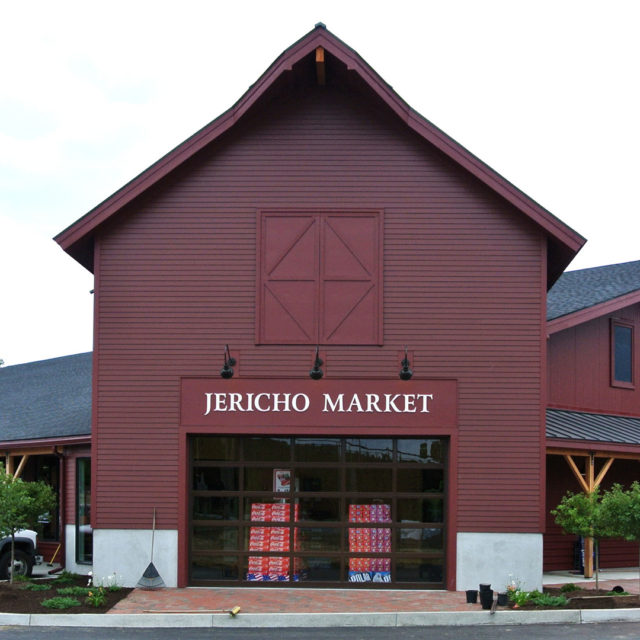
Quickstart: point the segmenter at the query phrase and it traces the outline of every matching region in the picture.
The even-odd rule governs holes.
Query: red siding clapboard
[[[548,358],[549,374],[549,402],[554,406],[606,413],[638,416],[640,405],[640,305],[636,304],[619,311],[552,334],[549,340],[549,354]],[[634,371],[635,389],[630,389],[611,386],[611,364],[610,355],[612,318],[632,323],[634,330]]]
[[[382,346],[325,346],[325,376],[397,378],[397,353],[407,344],[415,356],[411,367],[423,377],[458,379],[458,467],[450,469],[458,484],[458,529],[470,531],[539,531],[541,464],[540,431],[542,315],[545,238],[534,224],[386,113],[374,109],[371,101],[327,87],[310,88],[261,110],[258,118],[241,121],[212,148],[203,151],[102,229],[100,238],[97,328],[98,365],[96,527],[150,527],[153,506],[158,507],[158,527],[178,527],[178,514],[178,454],[180,377],[217,375],[222,365],[222,345],[229,343],[243,377],[306,377],[312,363],[312,346],[255,345],[257,218],[258,211],[384,211],[384,305]]]

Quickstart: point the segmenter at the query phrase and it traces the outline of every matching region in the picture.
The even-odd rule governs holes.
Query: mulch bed
[[[640,596],[636,595],[607,595],[611,592],[601,589],[597,590],[593,589],[580,589],[569,592],[563,592],[558,588],[548,588],[544,587],[544,592],[552,596],[565,596],[568,600],[567,604],[559,607],[543,607],[528,603],[518,608],[522,610],[545,610],[562,609],[606,609],[629,608],[640,608]]]
[[[88,582],[88,576],[78,576],[71,582],[63,584],[56,584],[54,580],[33,580],[37,584],[51,584],[51,589],[46,591],[31,591],[24,588],[25,582],[17,582],[12,585],[7,582],[0,582],[0,613],[105,613],[133,590],[129,588],[121,588],[117,591],[105,591],[106,603],[103,607],[95,607],[85,604],[83,596],[72,596],[82,603],[80,605],[61,610],[48,608],[41,605],[42,601],[59,595],[55,589],[75,586],[86,587]]]

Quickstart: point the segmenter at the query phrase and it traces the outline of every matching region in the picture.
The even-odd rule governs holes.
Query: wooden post
[[[593,554],[594,542],[592,537],[586,537],[584,541],[584,577],[589,578],[593,577]],[[590,494],[595,490],[595,457],[593,453],[590,453],[586,462],[586,477],[587,493]]]

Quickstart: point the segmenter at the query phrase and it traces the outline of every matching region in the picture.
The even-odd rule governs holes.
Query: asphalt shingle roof
[[[594,414],[581,412],[555,409],[546,409],[546,438],[553,438],[640,445],[640,418]]]
[[[21,440],[83,435],[91,434],[92,352],[0,368],[0,442]]]
[[[640,261],[624,263],[566,272],[560,277],[548,293],[547,298],[547,321],[594,306],[640,289]]]

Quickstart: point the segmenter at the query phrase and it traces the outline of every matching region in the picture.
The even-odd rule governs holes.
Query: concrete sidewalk
[[[504,625],[547,623],[577,623],[615,621],[640,621],[640,609],[519,611],[498,607],[495,613],[481,610],[480,604],[466,604],[465,592],[410,590],[383,590],[267,588],[170,588],[153,591],[135,590],[106,614],[0,614],[0,625],[127,627],[318,627],[473,625],[477,624]],[[638,569],[601,572],[600,586],[609,589],[618,584],[631,593],[638,593]],[[560,585],[569,582],[592,585],[593,581],[570,573],[544,574],[544,585]],[[226,612],[238,605],[241,612],[235,617]]]

